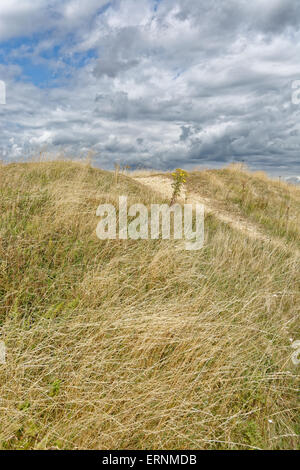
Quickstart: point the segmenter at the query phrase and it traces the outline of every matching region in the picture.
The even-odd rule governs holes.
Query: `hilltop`
[[[205,244],[202,250],[194,252],[176,250],[176,242],[165,240],[100,240],[96,237],[97,207],[102,203],[118,203],[119,195],[127,195],[130,201],[146,204],[168,202],[169,174],[120,175],[117,182],[114,174],[81,163],[59,161],[0,165],[0,332],[7,349],[6,365],[0,365],[1,402],[0,449],[294,449],[298,447],[297,367],[291,362],[291,341],[299,339],[299,250],[300,188],[282,182],[269,180],[262,172],[255,174],[236,166],[220,170],[193,171],[189,174],[185,197],[203,201],[208,207],[205,219]]]

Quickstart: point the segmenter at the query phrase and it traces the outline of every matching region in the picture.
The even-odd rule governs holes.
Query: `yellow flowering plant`
[[[183,186],[186,182],[188,175],[188,173],[184,170],[178,168],[172,173],[173,181],[172,185],[173,191],[173,192],[171,200],[171,205],[175,203],[181,192]]]

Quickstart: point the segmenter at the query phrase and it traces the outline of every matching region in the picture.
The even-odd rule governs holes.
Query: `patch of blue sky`
[[[33,51],[36,46],[41,42],[49,38],[49,34],[41,33],[37,33],[29,37],[27,36],[21,36],[16,38],[12,38],[6,41],[0,42],[0,57],[8,59],[12,57],[14,54],[23,49],[25,49],[29,51]]]
[[[19,59],[14,63],[20,66],[22,70],[22,74],[16,78],[18,81],[29,82],[40,88],[50,88],[58,86],[57,77],[51,68],[44,64],[33,64],[30,60],[24,59]]]
[[[162,1],[163,0],[154,0],[154,11],[156,12],[158,9],[159,5]]]
[[[96,48],[92,48],[88,50],[83,52],[76,52],[70,55],[63,57],[63,62],[67,65],[77,68],[81,68],[87,65],[90,60],[95,59],[99,56],[98,55]]]
[[[78,69],[83,67],[91,60],[96,58],[97,54],[95,48],[81,53],[75,53],[70,55],[62,52],[62,44],[49,44],[48,48],[41,51],[39,55],[35,55],[34,51],[40,42],[44,41],[48,36],[38,34],[30,38],[23,37],[12,39],[1,44],[0,53],[0,63],[7,65],[17,65],[21,68],[22,72],[15,80],[30,82],[40,88],[51,88],[60,86],[68,74],[68,69]],[[71,34],[68,38],[64,38],[64,42],[63,46],[65,50],[66,43],[72,43],[74,39]],[[57,68],[55,64],[61,64]]]
[[[100,7],[97,11],[97,15],[100,15],[106,12],[110,7],[112,3],[113,2],[109,1],[107,3]],[[161,0],[157,0],[159,1]]]
[[[60,86],[61,82],[72,73],[72,71],[86,66],[89,61],[97,58],[97,52],[95,48],[82,52],[76,52],[72,54],[68,54],[68,48],[72,50],[72,45],[76,43],[76,32],[61,37],[57,43],[55,29],[50,28],[41,32],[35,33],[29,36],[23,36],[10,39],[0,43],[0,64],[9,65],[18,65],[22,71],[20,75],[15,77],[16,80],[24,81],[28,81],[41,88]],[[109,1],[98,9],[96,15],[90,19],[91,23],[98,17],[107,11],[113,2]],[[43,44],[43,48],[39,49],[39,44]],[[160,0],[155,0],[158,4]]]

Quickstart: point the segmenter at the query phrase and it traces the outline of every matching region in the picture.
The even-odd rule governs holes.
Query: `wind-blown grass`
[[[284,248],[251,239],[221,223],[211,215],[206,218],[206,246],[199,252],[178,251],[173,241],[100,241],[96,236],[96,208],[103,202],[117,202],[119,195],[129,195],[129,202],[164,202],[162,198],[122,174],[117,185],[113,174],[77,163],[63,162],[0,165],[0,305],[1,337],[7,346],[7,364],[0,366],[0,448],[5,449],[292,449],[297,448],[297,369],[290,359],[292,352],[290,338],[299,339],[299,259],[289,243]],[[284,184],[276,194],[271,191],[271,183],[267,181],[268,207],[292,197]],[[261,185],[261,178],[246,174],[249,193]],[[210,196],[218,194],[212,179],[205,179]],[[225,188],[224,171],[213,173]],[[240,182],[228,176],[234,194]],[[201,173],[188,179],[197,186],[197,176],[205,184]],[[269,231],[286,237],[280,228],[276,226]],[[279,225],[277,218],[267,211],[266,216]]]

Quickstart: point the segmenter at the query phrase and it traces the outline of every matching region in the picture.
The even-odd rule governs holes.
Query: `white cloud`
[[[178,165],[221,164],[227,161],[244,159],[254,167],[289,173],[299,171],[300,121],[300,108],[291,104],[291,80],[300,79],[299,55],[300,51],[300,4],[294,0],[254,1],[234,0],[209,2],[200,0],[162,0],[156,12],[152,0],[113,0],[109,6],[107,1],[95,0],[42,1],[13,0],[0,7],[0,39],[28,35],[52,27],[53,31],[42,38],[34,47],[34,52],[23,49],[14,50],[14,56],[21,55],[43,61],[68,73],[68,80],[58,88],[42,89],[15,79],[21,70],[15,66],[0,66],[0,78],[5,75],[8,91],[8,105],[0,110],[0,124],[2,128],[2,153],[9,157],[19,157],[42,145],[52,150],[63,148],[75,155],[91,148],[95,150],[102,166],[110,166],[117,158],[132,164],[141,162],[148,166],[172,167]],[[80,70],[67,64],[66,58],[93,47],[97,52],[98,58],[92,58]],[[54,44],[62,46],[60,60],[41,58],[41,54]]]
[[[18,36],[24,36],[40,30],[46,23],[47,17],[47,8],[51,2],[44,0],[5,0],[0,3],[0,39],[3,40]]]

